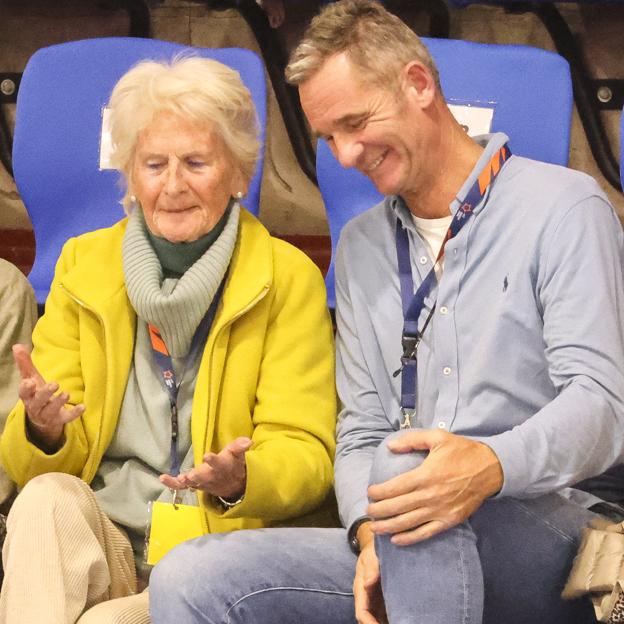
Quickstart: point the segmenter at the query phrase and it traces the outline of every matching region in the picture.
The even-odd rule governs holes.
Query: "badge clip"
[[[400,429],[408,429],[412,427],[411,422],[411,418],[415,413],[410,414],[408,410],[406,409],[402,409],[403,417],[404,417],[403,421],[400,426]]]
[[[179,490],[171,489],[170,490],[172,494],[172,504],[175,510],[178,510],[178,507],[182,500],[182,496]]]

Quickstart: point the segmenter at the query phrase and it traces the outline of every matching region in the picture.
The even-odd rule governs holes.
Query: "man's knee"
[[[427,454],[425,451],[414,451],[407,453],[394,453],[388,448],[387,443],[392,439],[398,438],[407,433],[403,430],[392,433],[383,440],[376,449],[370,475],[370,484],[382,483],[399,475],[407,472],[421,465]]]

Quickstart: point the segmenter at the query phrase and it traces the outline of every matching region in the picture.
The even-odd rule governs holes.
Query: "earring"
[[[130,195],[129,198],[132,203],[136,203],[137,199],[135,195]]]
[[[238,191],[235,195],[236,199],[242,199],[244,197],[244,193],[242,191]]]

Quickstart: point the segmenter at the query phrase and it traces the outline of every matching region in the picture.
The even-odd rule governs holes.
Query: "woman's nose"
[[[170,158],[168,168],[166,174],[165,191],[169,194],[176,194],[182,192],[186,189],[186,185],[181,164],[177,159]]]

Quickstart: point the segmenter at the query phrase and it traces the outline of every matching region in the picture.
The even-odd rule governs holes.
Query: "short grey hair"
[[[344,51],[356,67],[360,69],[364,80],[378,86],[391,89],[398,87],[401,71],[409,62],[416,60],[424,64],[433,75],[436,85],[440,89],[439,74],[431,55],[418,36],[403,22],[374,0],[342,0],[326,6],[311,22],[301,42],[293,52],[286,70],[287,81],[294,85],[300,85],[310,79],[321,67],[328,58]]]
[[[258,120],[252,97],[236,71],[214,60],[182,54],[169,61],[144,60],[130,69],[117,83],[112,92],[108,106],[112,145],[111,164],[123,174],[128,188],[122,202],[127,212],[132,204],[130,196],[132,165],[139,136],[159,112],[169,112],[193,123],[211,123],[232,157],[232,161],[247,183],[252,178],[258,158],[260,146]]]

